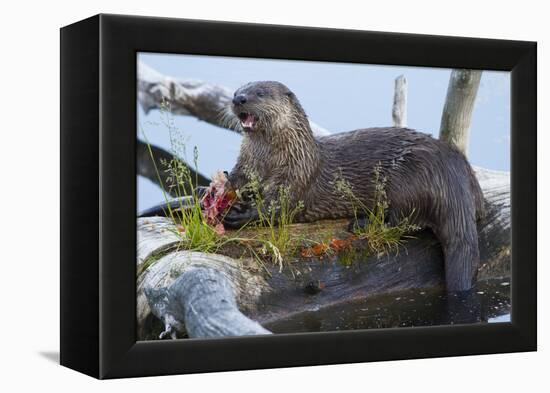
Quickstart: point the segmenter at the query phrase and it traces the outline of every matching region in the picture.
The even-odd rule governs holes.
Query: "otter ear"
[[[286,90],[285,95],[291,99],[295,99],[296,98],[293,92],[289,91],[287,91]]]

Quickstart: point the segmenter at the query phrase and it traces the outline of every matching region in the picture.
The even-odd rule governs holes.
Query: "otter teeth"
[[[256,121],[253,115],[251,114],[247,114],[244,116],[242,116],[241,120],[241,124],[243,128],[249,128],[249,129],[253,128]]]

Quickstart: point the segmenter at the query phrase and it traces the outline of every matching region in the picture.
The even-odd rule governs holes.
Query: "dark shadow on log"
[[[293,273],[288,269],[279,274],[278,269],[272,269],[272,277],[266,281],[272,290],[259,299],[257,312],[249,315],[261,323],[271,323],[279,319],[287,318],[293,314],[308,311],[313,311],[362,298],[386,293],[414,288],[426,288],[443,285],[444,276],[443,267],[443,254],[439,244],[430,231],[423,231],[407,242],[406,246],[398,254],[386,255],[381,257],[373,256],[366,258],[359,257],[350,264],[344,264],[336,257],[326,260],[301,261],[293,265]]]
[[[503,280],[484,280],[477,283],[475,291],[467,294],[455,293],[447,293],[444,288],[438,287],[391,292],[369,297],[359,297],[358,299],[329,306],[293,314],[285,318],[280,318],[266,322],[262,325],[274,333],[291,333],[333,331],[341,330],[383,328],[427,326],[486,322],[500,316],[502,321],[506,321],[506,315],[510,309],[509,287],[502,286]]]

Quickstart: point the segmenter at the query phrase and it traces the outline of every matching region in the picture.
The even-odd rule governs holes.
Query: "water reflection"
[[[473,323],[500,322],[510,322],[510,290],[509,279],[479,282],[471,293],[467,296],[447,295],[444,290],[439,289],[425,290],[410,290],[382,296],[368,298],[324,308],[316,311],[308,311],[264,326],[276,333],[313,332],[358,329],[385,328]]]

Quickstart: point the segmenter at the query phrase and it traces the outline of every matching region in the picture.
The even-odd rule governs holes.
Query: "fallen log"
[[[138,335],[139,339],[153,339],[168,336],[174,337],[176,332],[193,337],[206,337],[216,335],[239,335],[269,332],[242,315],[239,309],[250,312],[256,308],[259,295],[268,287],[262,275],[258,274],[255,265],[246,260],[239,260],[220,255],[178,250],[179,238],[175,233],[175,228],[169,219],[162,217],[138,218],[137,301]]]
[[[285,265],[282,270],[277,266],[260,266],[251,258],[238,259],[216,254],[199,253],[178,249],[178,239],[170,220],[160,217],[138,218],[138,263],[137,311],[139,339],[155,339],[159,337],[203,337],[270,333],[262,326],[269,326],[294,314],[318,310],[356,299],[391,293],[408,289],[441,287],[444,283],[443,254],[439,244],[430,231],[426,230],[416,234],[399,253],[361,258],[345,264],[337,257],[305,260]],[[507,276],[510,272],[510,183],[508,173],[475,168],[486,199],[487,216],[479,225],[481,264],[478,273],[478,280]],[[316,230],[316,226],[341,232],[347,225],[347,220],[336,220],[319,223],[295,224],[296,231]]]

